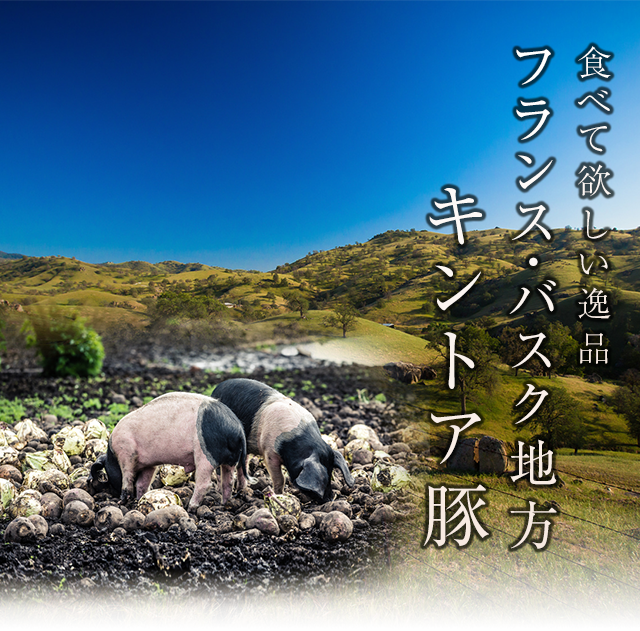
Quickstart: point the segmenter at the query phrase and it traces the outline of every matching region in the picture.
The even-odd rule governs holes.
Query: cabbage
[[[15,433],[19,441],[27,443],[32,440],[36,440],[40,442],[46,442],[48,439],[48,435],[42,429],[37,426],[29,419],[25,419],[14,426]]]
[[[137,509],[145,515],[155,510],[173,505],[182,506],[182,503],[178,495],[167,489],[158,489],[149,491],[142,496],[138,501]]]
[[[51,460],[51,451],[38,451],[40,452],[28,453],[25,454],[23,466],[23,473],[31,469],[41,471],[57,467]]]
[[[0,515],[2,514],[2,510],[7,508],[16,495],[16,490],[14,486],[10,481],[0,477]]]
[[[64,473],[66,473],[70,470],[72,466],[68,457],[66,453],[59,449],[53,449],[55,450],[45,452],[50,455],[51,461],[55,466],[58,469]]]
[[[189,481],[190,475],[185,472],[184,467],[177,465],[162,465],[159,470],[159,477],[164,486],[180,486]]]
[[[19,455],[17,450],[10,446],[8,447],[0,447],[0,465],[9,464],[7,465],[12,465],[18,468],[20,467],[19,459],[18,457]]]
[[[400,466],[394,465],[389,465],[381,461],[379,461],[374,468],[371,481],[371,487],[373,491],[389,492],[395,490],[405,487],[411,483],[411,479],[407,470]]]
[[[86,440],[81,428],[77,426],[67,426],[58,433],[53,436],[52,440],[55,447],[63,450],[69,456],[82,454],[86,445]]]
[[[269,486],[264,491],[265,504],[274,517],[285,515],[292,515],[296,518],[298,518],[301,512],[301,505],[299,500],[294,496],[287,494],[275,494]]]
[[[13,520],[17,517],[27,517],[36,514],[40,514],[42,510],[42,506],[40,502],[42,496],[37,490],[27,489],[29,490],[22,491],[11,503],[8,508],[8,514]]]
[[[107,429],[104,423],[97,419],[89,419],[83,427],[83,431],[85,438],[87,441],[95,439],[108,440],[109,434]]]
[[[108,441],[101,439],[91,439],[86,442],[86,446],[84,452],[84,457],[94,462],[98,458],[100,454],[106,453],[108,448]]]

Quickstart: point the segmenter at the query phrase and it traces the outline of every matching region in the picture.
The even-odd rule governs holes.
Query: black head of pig
[[[111,448],[111,442],[109,441],[107,453],[99,456],[91,467],[87,482],[90,487],[95,493],[107,491],[119,497],[122,490],[122,473],[119,464],[115,455]]]
[[[315,501],[320,502],[332,501],[333,493],[331,482],[332,471],[335,467],[339,468],[347,485],[354,486],[354,480],[350,473],[345,459],[338,451],[334,450],[323,440],[315,424],[305,425],[303,432],[295,436],[282,440],[278,448],[278,452],[289,474],[291,483],[301,491]]]

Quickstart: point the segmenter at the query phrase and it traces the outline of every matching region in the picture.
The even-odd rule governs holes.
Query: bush
[[[27,346],[36,348],[40,356],[44,376],[68,376],[83,377],[94,376],[100,373],[105,355],[104,348],[99,335],[92,329],[85,325],[85,319],[75,314],[64,314],[58,308],[45,313],[40,313],[31,317],[24,329],[27,334]]]

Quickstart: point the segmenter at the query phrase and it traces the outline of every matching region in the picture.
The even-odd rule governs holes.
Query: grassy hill
[[[551,244],[536,237],[523,242],[510,240],[512,231],[497,229],[469,232],[466,246],[459,247],[451,235],[440,235],[426,231],[389,231],[374,237],[364,244],[349,245],[322,252],[314,252],[293,263],[285,263],[269,273],[226,269],[199,264],[170,261],[154,264],[138,261],[119,263],[90,264],[63,257],[25,257],[5,260],[0,269],[0,294],[4,299],[25,305],[48,304],[118,308],[114,303],[128,303],[128,308],[145,313],[146,308],[140,299],[151,298],[168,289],[211,295],[222,301],[235,304],[248,302],[266,317],[285,306],[284,294],[292,289],[299,290],[310,302],[312,308],[323,308],[336,299],[348,298],[368,320],[391,323],[409,328],[424,327],[434,316],[434,298],[440,295],[451,295],[455,286],[466,282],[480,270],[483,274],[464,301],[452,308],[451,319],[462,321],[488,315],[499,321],[509,321],[508,311],[518,300],[522,284],[534,287],[549,277],[558,283],[552,294],[561,312],[580,297],[580,280],[621,293],[621,302],[626,303],[635,318],[640,302],[640,234],[638,230],[613,232],[596,248],[611,264],[608,272],[593,266],[590,276],[581,273],[578,252],[595,253],[595,248],[576,230],[559,230]],[[545,305],[534,290],[526,308],[527,312],[542,309]],[[438,263],[449,265],[456,273],[455,281],[450,281],[433,266]],[[534,254],[541,262],[532,270],[526,262]]]
[[[374,236],[370,241],[309,254],[296,262],[283,264],[271,272],[227,269],[200,264],[169,261],[154,264],[141,261],[93,264],[59,256],[4,259],[0,267],[0,299],[22,306],[24,313],[6,312],[3,319],[25,318],[31,310],[53,306],[79,311],[95,325],[126,323],[141,327],[149,322],[157,297],[166,292],[187,293],[195,297],[207,297],[226,304],[217,315],[246,325],[251,340],[263,330],[269,333],[278,319],[281,328],[289,325],[294,312],[287,308],[287,297],[292,290],[307,300],[312,311],[327,311],[338,300],[348,300],[368,322],[395,324],[396,329],[419,336],[434,320],[443,320],[455,325],[483,317],[494,327],[523,324],[532,312],[547,313],[545,305],[537,290],[549,278],[557,284],[550,294],[556,310],[547,317],[573,327],[578,319],[584,288],[597,287],[609,292],[613,318],[589,323],[593,328],[606,334],[613,354],[622,355],[632,333],[640,333],[640,230],[613,231],[594,247],[578,230],[556,230],[551,244],[538,237],[512,242],[513,231],[497,229],[467,232],[467,244],[461,248],[452,235],[421,231],[390,231]],[[443,315],[434,306],[437,297],[448,298],[480,272],[481,276],[470,292]],[[595,255],[596,251],[608,262],[609,270],[598,268],[599,258],[588,276],[581,272],[579,254]],[[524,285],[532,291],[526,304],[513,316],[508,313],[521,297]],[[455,279],[449,279],[434,266],[443,263],[455,271]],[[533,255],[541,262],[533,269],[527,262]],[[320,335],[327,332],[318,326],[313,334]]]

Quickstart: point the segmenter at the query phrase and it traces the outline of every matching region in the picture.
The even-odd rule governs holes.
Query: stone
[[[96,527],[101,530],[111,531],[121,526],[124,520],[124,517],[120,508],[113,506],[107,506],[100,509],[95,516],[94,521]]]
[[[476,455],[478,438],[467,438],[459,441],[447,462],[447,467],[453,470],[467,472],[477,472],[477,466]]]
[[[320,510],[325,513],[328,513],[333,511],[337,511],[341,512],[351,519],[352,515],[352,510],[351,506],[348,501],[344,500],[337,500],[330,502],[326,503],[320,507]]]
[[[503,441],[490,436],[484,436],[479,439],[477,447],[478,460],[479,464],[478,468],[480,473],[491,473],[500,475],[506,472],[508,468],[509,462],[505,445]]]
[[[122,527],[128,532],[144,528],[145,515],[139,511],[135,510],[129,510],[125,515],[122,523]]]
[[[316,521],[314,516],[310,514],[302,512],[298,518],[298,522],[300,530],[305,531],[312,529],[316,526]]]
[[[4,541],[7,542],[18,543],[31,542],[36,540],[36,527],[28,518],[22,517],[17,517],[8,524],[4,533]]]
[[[319,527],[320,533],[324,540],[330,542],[341,541],[345,541],[353,534],[353,524],[349,517],[339,511],[331,511],[325,515],[321,522]]]
[[[362,449],[358,449],[352,453],[352,463],[355,464],[365,465],[373,462],[374,455],[371,451]]]
[[[67,525],[74,525],[86,527],[89,527],[93,525],[95,514],[85,503],[77,500],[73,500],[65,505],[62,515],[62,522]]]
[[[256,528],[265,534],[278,535],[280,531],[280,528],[276,519],[267,508],[257,510],[248,520],[247,525],[248,529]]]
[[[375,525],[387,523],[393,523],[397,518],[397,513],[389,506],[384,504],[377,507],[369,517],[369,523]]]
[[[77,501],[83,502],[90,510],[94,510],[94,500],[92,496],[86,491],[77,487],[66,492],[63,497],[63,504],[65,508],[70,502]]]

